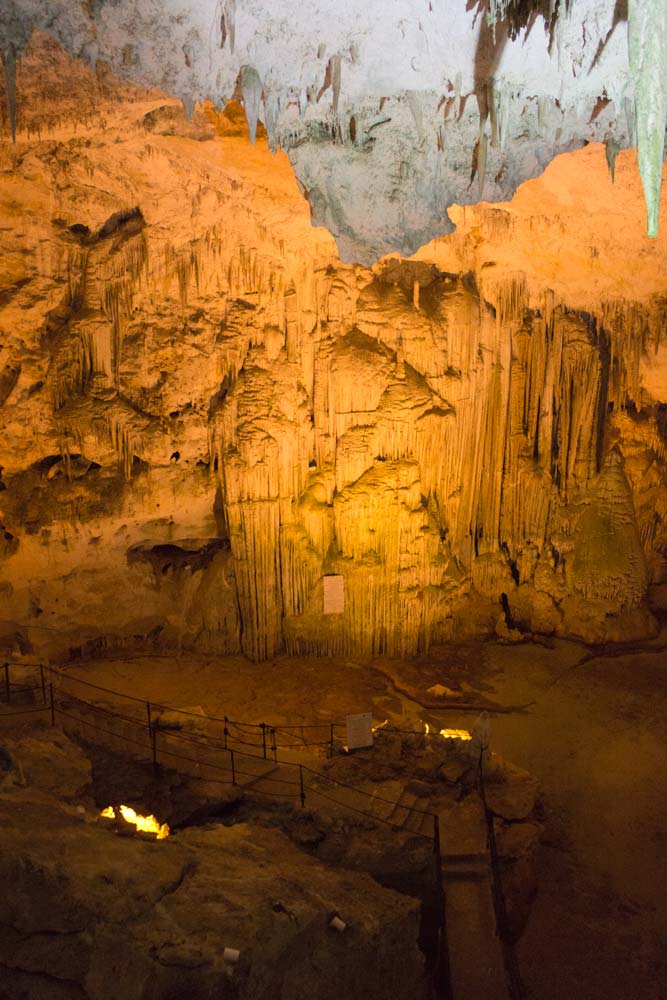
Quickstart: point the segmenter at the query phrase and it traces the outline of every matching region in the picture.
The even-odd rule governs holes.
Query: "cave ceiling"
[[[660,187],[664,133],[663,3],[445,3],[341,5],[335,15],[308,0],[283,16],[259,3],[21,2],[0,6],[0,525],[0,648],[8,655],[82,655],[114,646],[239,653],[260,661],[280,654],[412,656],[439,642],[494,635],[513,642],[534,635],[615,641],[652,636],[667,595],[667,233]],[[332,576],[344,609],[326,607]]]
[[[181,98],[189,114],[197,103],[208,99],[219,107],[235,96],[242,100],[252,136],[260,120],[268,134],[269,146],[286,150],[317,225],[326,225],[336,238],[342,260],[370,263],[387,252],[411,253],[432,238],[452,230],[449,206],[509,199],[520,183],[541,173],[554,156],[593,141],[605,142],[612,170],[617,150],[638,145],[651,233],[655,234],[667,103],[667,9],[661,0],[369,0],[363,4],[325,0],[196,0],[4,0],[0,12],[0,42],[13,116],[20,129],[22,104],[31,102],[30,85],[15,89],[15,65],[34,31],[47,31],[65,50],[93,66],[104,60],[118,76]]]

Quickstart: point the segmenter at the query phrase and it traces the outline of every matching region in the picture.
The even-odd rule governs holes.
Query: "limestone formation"
[[[501,614],[510,634],[576,635],[594,641],[645,636],[654,628],[645,595],[667,575],[664,236],[648,240],[643,228],[642,187],[634,153],[617,152],[613,185],[602,145],[560,158],[505,205],[450,209],[458,230],[423,247],[413,259],[388,256],[369,268],[341,263],[330,234],[312,227],[285,153],[271,154],[260,123],[252,146],[239,105],[231,101],[223,114],[206,104],[187,122],[177,101],[83,68],[43,35],[21,54],[16,79],[42,117],[0,147],[1,265],[1,619],[7,651],[64,654],[122,645],[236,652],[261,660],[277,652],[406,656],[456,636],[492,633]],[[56,115],[64,80],[72,77],[88,109],[85,121]],[[323,580],[330,575],[343,578],[344,610],[324,615]],[[257,98],[258,76],[248,71],[243,77],[246,106]]]
[[[649,234],[656,236],[665,126],[666,15],[663,0],[459,0],[393,0],[370,0],[362,5],[343,0],[333,8],[327,0],[281,0],[167,0],[5,0],[0,15],[0,47],[7,98],[2,102],[7,134],[26,135],[43,113],[19,65],[34,32],[47,31],[67,50],[104,76],[109,68],[132,83],[156,87],[181,99],[189,119],[205,99],[219,107],[235,97],[243,101],[252,139],[259,120],[267,130],[271,147],[287,150],[317,222],[335,233],[343,260],[369,263],[388,251],[414,252],[426,241],[453,228],[447,210],[451,205],[508,199],[523,180],[539,175],[556,155],[594,141],[606,143],[612,175],[615,151],[637,145],[646,195]],[[76,116],[84,120],[91,110],[85,96],[71,90],[64,97]]]

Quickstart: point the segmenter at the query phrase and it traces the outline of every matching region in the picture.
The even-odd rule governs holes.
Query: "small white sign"
[[[325,575],[323,578],[323,614],[343,613],[344,609],[344,578],[340,575]]]
[[[348,715],[346,718],[347,740],[347,746],[348,750],[358,749],[373,746],[372,717],[372,713],[362,713],[364,714]]]

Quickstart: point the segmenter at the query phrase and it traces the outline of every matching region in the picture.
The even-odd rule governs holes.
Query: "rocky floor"
[[[161,841],[149,840],[98,819],[89,758],[57,730],[39,724],[23,731],[4,732],[0,774],[0,877],[5,890],[0,900],[0,997],[4,1000],[103,1000],[107,998],[173,1000],[253,1000],[352,997],[423,999],[427,994],[424,958],[417,944],[420,917],[420,900],[382,886],[362,870],[346,871],[314,858],[276,825],[245,821],[189,827]],[[329,925],[336,914],[344,915],[342,930]]]
[[[667,635],[664,629],[656,639],[637,648],[611,647],[599,651],[571,642],[457,645],[409,663],[279,659],[259,666],[233,660],[144,659],[102,662],[77,667],[75,671],[116,689],[148,697],[159,691],[161,699],[182,707],[198,703],[211,715],[233,704],[242,718],[277,721],[313,721],[373,707],[375,717],[406,728],[418,728],[422,719],[448,726],[469,726],[478,708],[496,706],[492,724],[493,748],[540,778],[546,831],[540,852],[539,890],[528,926],[519,945],[522,972],[534,1000],[630,998],[648,1000],[661,996],[665,979],[665,907],[662,888],[667,882],[667,858],[664,847],[667,812],[667,783],[663,764],[666,747]],[[451,689],[441,709],[429,689],[438,683]]]
[[[83,742],[73,738],[78,708],[62,695],[61,682],[53,727],[39,697],[30,716],[25,690],[3,709],[0,736],[0,875],[6,890],[0,902],[0,995],[3,1000],[102,1000],[110,995],[139,1000],[190,997],[256,1000],[276,996],[289,1000],[343,995],[414,1000],[443,994],[431,989],[436,962],[440,887],[434,868],[435,817],[442,828],[452,977],[456,994],[505,999],[502,953],[495,936],[484,816],[476,785],[480,752],[477,743],[381,729],[372,748],[348,755],[337,743],[332,753],[311,747],[279,753],[280,763],[246,755],[236,741],[237,785],[207,777],[208,767],[183,768],[204,744],[189,743],[187,758],[153,768],[146,743],[110,748],[124,730],[109,739],[120,715],[101,714]],[[507,895],[513,932],[524,922],[534,889],[534,849],[542,827],[534,821],[536,781],[492,754],[486,762],[487,798],[495,813],[500,856],[511,875]],[[181,736],[207,740],[207,758],[226,756],[211,743],[211,720],[195,712],[186,717]],[[125,818],[127,806],[158,817],[160,840],[139,832]],[[166,730],[160,729],[160,758],[166,762]],[[303,772],[302,802],[295,776]],[[162,711],[161,722],[177,715]]]

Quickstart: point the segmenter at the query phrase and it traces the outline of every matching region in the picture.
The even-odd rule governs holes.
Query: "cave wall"
[[[0,453],[1,479],[0,629],[5,650],[73,655],[121,644],[236,653],[262,660],[278,653],[410,655],[449,638],[520,630],[604,640],[644,636],[655,626],[646,604],[647,589],[667,580],[667,404],[664,333],[666,240],[644,237],[641,186],[634,153],[619,153],[613,186],[602,146],[558,159],[506,205],[450,210],[457,232],[427,245],[412,259],[389,256],[370,268],[341,264],[331,235],[313,227],[285,154],[271,155],[261,129],[255,146],[249,145],[244,115],[232,102],[222,116],[206,105],[188,122],[177,101],[83,69],[44,38],[36,40],[23,72],[42,86],[40,129],[0,148]],[[69,73],[90,105],[86,121],[58,117],[56,94]],[[343,576],[346,608],[340,614],[323,615],[323,582],[326,575]]]

